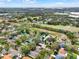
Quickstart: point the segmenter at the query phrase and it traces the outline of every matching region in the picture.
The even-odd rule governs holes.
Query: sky
[[[44,7],[48,8],[59,7],[79,7],[79,0],[0,0],[0,7],[24,7],[22,8],[31,7]]]

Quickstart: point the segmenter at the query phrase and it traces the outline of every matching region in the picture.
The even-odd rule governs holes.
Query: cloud
[[[63,2],[57,2],[54,4],[58,4],[61,5],[65,3]]]
[[[23,0],[23,3],[36,3],[36,0]]]
[[[0,7],[4,7],[2,6],[7,7],[48,7],[46,8],[55,7],[79,7],[79,0],[4,0],[0,0]],[[45,1],[45,3],[41,3],[38,1],[44,2]],[[18,3],[17,4],[17,2],[18,2]]]

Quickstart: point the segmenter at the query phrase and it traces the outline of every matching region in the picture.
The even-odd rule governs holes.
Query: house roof
[[[1,59],[12,59],[11,54],[7,54],[9,55],[3,55],[5,56]]]
[[[27,56],[28,57],[23,57],[23,59],[31,59],[31,58]]]

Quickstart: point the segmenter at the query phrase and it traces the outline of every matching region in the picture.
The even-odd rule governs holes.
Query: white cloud
[[[55,4],[61,5],[65,3],[63,2],[56,2]]]
[[[36,3],[36,0],[23,0],[23,3]]]

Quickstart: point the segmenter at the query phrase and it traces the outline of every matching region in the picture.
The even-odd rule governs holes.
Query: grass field
[[[33,30],[41,32],[45,32],[53,35],[54,36],[60,37],[60,36],[64,35],[64,34],[56,32],[43,29],[37,28],[32,28]]]
[[[78,27],[70,26],[57,25],[52,25],[40,24],[40,26],[48,27],[52,28],[65,30],[73,32],[79,32],[79,28]]]

